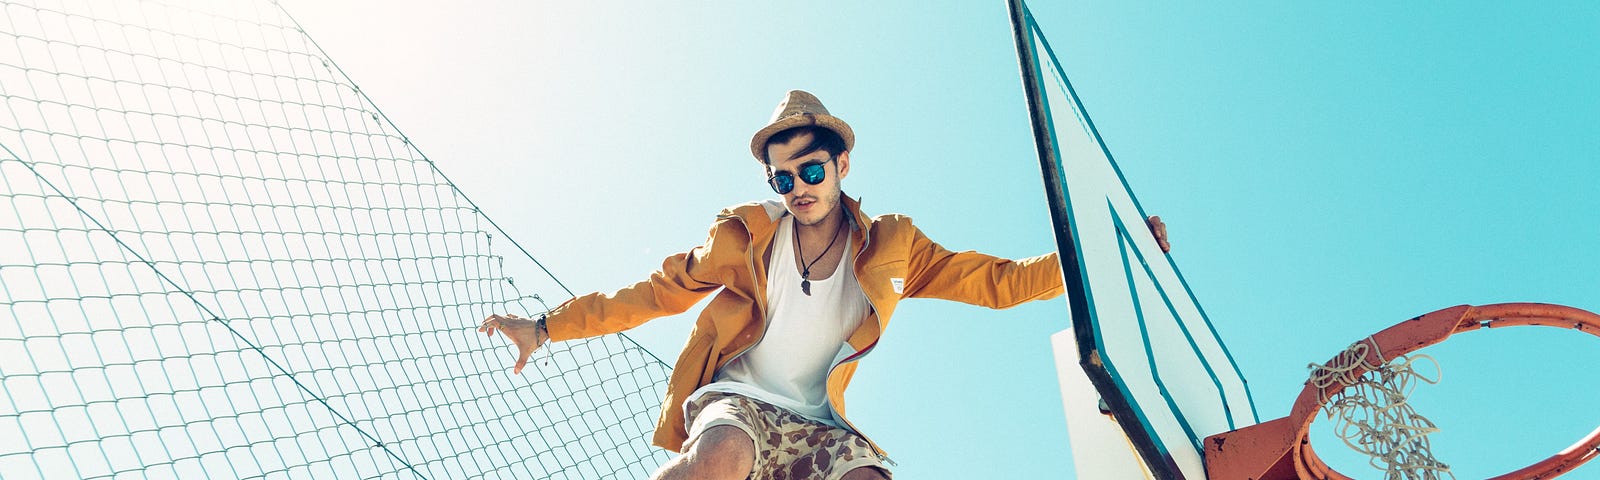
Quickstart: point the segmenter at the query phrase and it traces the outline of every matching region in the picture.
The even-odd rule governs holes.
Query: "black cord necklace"
[[[844,228],[842,216],[840,224],[833,238],[823,252],[809,263],[803,263],[801,288],[804,294],[810,296],[809,268],[813,265],[828,253],[835,244]],[[796,246],[799,251],[801,261],[804,262],[803,246],[799,239],[798,220],[796,217],[795,222],[796,227],[794,234]]]

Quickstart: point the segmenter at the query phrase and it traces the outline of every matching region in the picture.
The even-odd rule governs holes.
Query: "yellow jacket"
[[[669,450],[681,451],[687,435],[682,402],[695,390],[711,382],[718,369],[759,342],[765,333],[767,266],[778,221],[788,215],[781,202],[770,201],[727,208],[718,215],[703,246],[670,257],[648,279],[610,294],[594,293],[572,299],[548,313],[547,327],[551,340],[566,340],[625,331],[653,318],[684,312],[706,296],[722,289],[700,314],[670,377],[653,443]],[[906,216],[893,214],[867,219],[854,199],[840,195],[851,219],[855,274],[872,309],[835,357],[825,385],[836,421],[859,434],[845,417],[844,392],[861,358],[875,346],[901,298],[940,298],[993,308],[1007,308],[1032,300],[1052,298],[1063,293],[1063,276],[1055,253],[1014,261],[973,252],[951,252],[926,237]],[[883,450],[869,439],[868,443],[882,456]]]

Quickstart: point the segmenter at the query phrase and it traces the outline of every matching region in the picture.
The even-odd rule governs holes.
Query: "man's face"
[[[820,150],[792,159],[794,153],[801,151],[812,142],[812,134],[804,133],[796,136],[786,143],[774,143],[767,146],[768,160],[767,173],[787,172],[795,176],[793,190],[783,195],[787,210],[804,226],[816,225],[830,218],[837,211],[841,196],[841,181],[849,171],[849,152],[841,152],[835,160],[830,162],[830,153]],[[807,164],[822,164],[827,176],[819,183],[813,186],[801,180],[797,172]]]

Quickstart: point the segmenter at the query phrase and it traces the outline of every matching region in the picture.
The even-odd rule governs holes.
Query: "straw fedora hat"
[[[843,140],[846,150],[853,150],[854,136],[851,127],[842,120],[831,115],[816,96],[808,92],[800,90],[790,90],[777,106],[768,124],[756,132],[751,141],[751,152],[757,160],[764,163],[765,147],[769,138],[777,133],[790,128],[805,126],[817,126],[829,129],[839,134]]]

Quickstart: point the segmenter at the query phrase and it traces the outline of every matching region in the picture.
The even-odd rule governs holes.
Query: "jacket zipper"
[[[758,320],[762,323],[761,333],[757,340],[730,357],[723,365],[727,365],[758,345],[764,339],[767,327],[767,307],[765,295],[765,285],[758,279],[754,265],[755,250],[751,249],[747,257],[747,266],[751,274],[752,282],[757,282],[756,300],[762,317]],[[719,218],[737,220],[746,230],[749,243],[753,245],[754,241],[754,236],[746,222],[740,217],[736,215],[719,215]],[[717,374],[712,375],[715,382],[715,376],[720,373],[721,367],[717,367]]]
[[[874,450],[874,453],[880,460],[893,466],[898,466],[898,464],[888,457],[880,447],[857,428],[835,408],[830,400],[829,408],[833,415],[845,423],[845,427],[859,436]],[[831,377],[833,371],[844,364],[856,361],[863,357],[877,346],[876,341],[865,349],[850,356],[841,361],[830,368],[828,376]]]
[[[899,466],[896,462],[889,458],[879,446],[858,429],[836,409],[830,399],[828,405],[832,415],[845,423],[845,427],[859,436],[874,450],[874,454],[882,461],[892,466]],[[879,342],[875,341],[864,349],[849,356],[830,367],[826,378],[830,378],[835,370],[840,366],[858,360],[874,349]],[[855,255],[851,272],[857,276],[859,286],[860,275],[853,270],[860,265],[859,258],[870,244],[870,236],[866,232],[866,228],[861,228],[863,241],[862,245]],[[876,306],[863,287],[862,294],[867,300],[872,312],[876,315]],[[855,224],[857,219],[852,218],[852,224]]]

